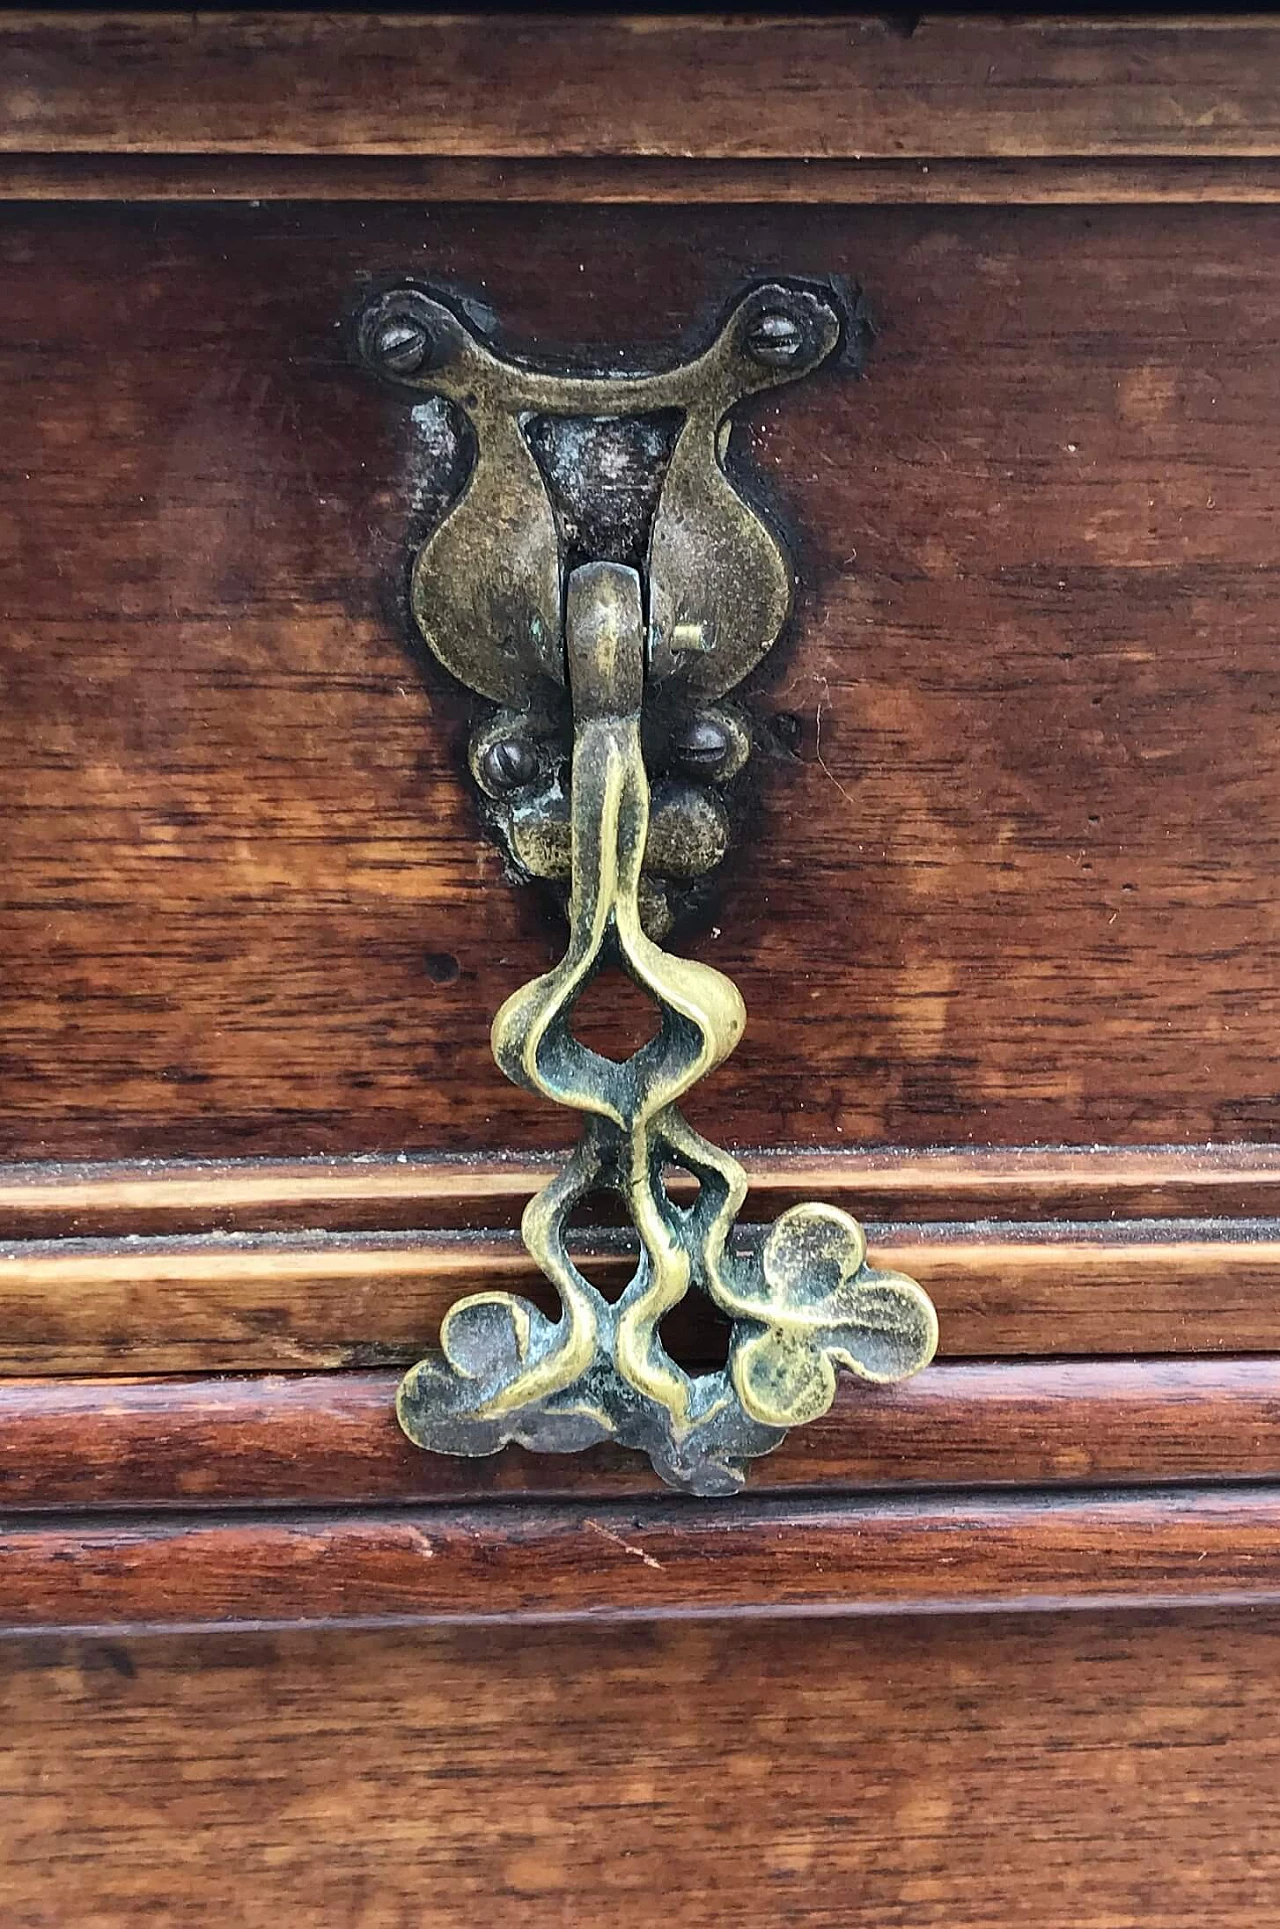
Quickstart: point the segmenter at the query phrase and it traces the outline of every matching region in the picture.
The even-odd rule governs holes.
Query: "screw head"
[[[416,372],[428,361],[432,346],[430,333],[425,324],[407,315],[394,315],[387,318],[376,331],[373,343],[374,353],[383,366],[394,373],[407,374]]]
[[[714,776],[728,760],[732,746],[729,731],[722,720],[713,716],[702,715],[690,717],[673,741],[673,751],[678,762],[690,771],[703,776]]]
[[[770,309],[758,316],[748,328],[745,339],[747,350],[754,359],[768,367],[785,367],[791,365],[804,353],[807,345],[807,332],[799,320],[782,310]]]
[[[510,793],[525,787],[533,781],[538,769],[538,757],[533,747],[520,738],[500,738],[487,746],[480,757],[480,775],[485,786],[495,792]]]

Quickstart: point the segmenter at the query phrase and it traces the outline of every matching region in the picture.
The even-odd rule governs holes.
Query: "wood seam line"
[[[340,1231],[344,1224],[478,1229],[516,1223],[526,1200],[554,1171],[554,1158],[355,1158],[0,1167],[0,1233],[21,1236],[91,1233],[100,1226],[134,1232],[165,1228],[199,1231],[229,1224],[245,1230],[282,1224]],[[865,1218],[944,1220],[989,1217],[1264,1216],[1280,1199],[1280,1146],[1259,1145],[1095,1149],[1079,1147],[789,1153],[734,1148],[747,1167],[753,1188],[751,1210],[762,1219],[802,1197],[832,1196]]]
[[[0,1240],[0,1277],[29,1275],[69,1280],[91,1271],[105,1279],[140,1277],[239,1277],[265,1271],[347,1274],[364,1266],[374,1271],[391,1271],[420,1259],[446,1272],[484,1260],[530,1268],[534,1265],[515,1230],[499,1227],[470,1231],[459,1229],[412,1229],[218,1232]],[[1052,1218],[934,1221],[862,1219],[869,1243],[895,1252],[916,1245],[954,1252],[962,1263],[970,1250],[1024,1254],[1029,1265],[1070,1252],[1081,1255],[1188,1250],[1204,1254],[1241,1248],[1280,1249],[1280,1217],[1238,1218],[1143,1217],[1100,1222]],[[624,1267],[633,1264],[638,1246],[627,1228],[584,1227],[574,1237],[574,1249]],[[740,1229],[746,1242],[760,1238],[766,1222],[744,1217]]]
[[[663,205],[930,205],[1015,206],[1270,205],[1280,198],[1280,157],[1187,159],[1177,155],[1143,156],[1101,162],[1040,155],[1023,161],[957,157],[859,161],[824,158],[683,161],[639,156],[558,159],[444,156],[203,155],[189,151],[136,155],[99,151],[70,154],[0,152],[0,200],[216,202],[240,200],[486,202],[497,204]]]
[[[465,1508],[337,1515],[287,1513],[241,1521],[148,1515],[94,1520],[0,1522],[0,1623],[5,1630],[281,1626],[360,1621],[461,1622],[1093,1608],[1280,1604],[1280,1486],[1077,1495],[941,1496],[849,1503],[781,1501]]]

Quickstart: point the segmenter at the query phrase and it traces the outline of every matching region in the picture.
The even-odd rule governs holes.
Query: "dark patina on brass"
[[[416,555],[409,595],[414,618],[431,652],[463,685],[497,707],[474,731],[468,758],[490,824],[522,875],[567,886],[571,720],[566,687],[563,610],[568,576],[581,562],[614,561],[635,568],[642,580],[646,674],[644,753],[654,791],[651,834],[644,869],[645,928],[662,936],[726,854],[731,834],[731,804],[752,743],[748,720],[726,697],[772,647],[790,608],[793,576],[781,542],[725,471],[729,412],[741,399],[795,380],[838,355],[854,360],[862,327],[855,301],[832,286],[778,280],[755,286],[738,300],[706,349],[686,363],[659,373],[555,374],[497,355],[457,303],[423,287],[394,288],[369,303],[358,324],[361,353],[372,368],[398,384],[448,401],[466,418],[475,453],[465,485]]]
[[[735,490],[722,468],[724,418],[740,396],[796,377],[835,352],[843,326],[834,300],[799,284],[769,283],[744,296],[702,356],[661,376],[546,376],[498,359],[444,300],[412,288],[382,297],[363,317],[365,354],[386,373],[450,397],[466,409],[477,437],[473,470],[461,496],[416,557],[412,595],[415,619],[440,662],[497,708],[472,739],[471,770],[526,871],[566,883],[569,941],[560,965],[512,994],[493,1021],[493,1055],[511,1081],[585,1115],[579,1146],[523,1215],[524,1244],[561,1298],[557,1321],[510,1293],[477,1293],[450,1308],[435,1351],[404,1375],[396,1408],[409,1439],[436,1452],[485,1456],[510,1443],[568,1452],[608,1439],[644,1451],[668,1483],[698,1495],[728,1494],[741,1486],[746,1463],[831,1406],[838,1364],[873,1383],[901,1379],[925,1366],[938,1342],[935,1309],[915,1281],[869,1268],[860,1225],[837,1208],[807,1203],[784,1212],[749,1252],[732,1240],[747,1186],[741,1166],[687,1125],[678,1101],[737,1046],[746,1018],[736,986],[714,968],[664,951],[669,883],[720,862],[729,826],[713,787],[733,779],[750,750],[747,726],[723,697],[768,651],[788,611],[791,577],[777,540]],[[652,426],[652,451],[664,466],[640,553],[587,557],[577,547],[598,524],[584,499],[556,510],[533,452],[529,421],[561,414],[579,433],[625,415]],[[592,980],[606,965],[620,966],[656,1003],[660,1031],[622,1063],[596,1054],[572,1035],[573,1009]],[[633,1277],[612,1305],[582,1274],[565,1245],[573,1209],[603,1189],[623,1198],[641,1245]],[[666,1352],[660,1322],[695,1287],[733,1322],[725,1366],[691,1375]],[[666,763],[655,792],[646,753],[646,712],[666,699]],[[672,1169],[698,1183],[692,1204],[667,1187]],[[568,731],[569,755],[556,753],[555,719]]]

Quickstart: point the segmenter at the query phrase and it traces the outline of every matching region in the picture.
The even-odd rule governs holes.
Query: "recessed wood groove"
[[[227,1161],[124,1161],[90,1164],[0,1165],[0,1237],[23,1238],[248,1230],[485,1229],[517,1226],[526,1202],[556,1169],[556,1154],[539,1157],[365,1157]],[[1200,1146],[883,1149],[825,1151],[739,1150],[753,1186],[747,1212],[762,1221],[807,1197],[824,1197],[866,1219],[937,1221],[1030,1218],[1101,1220],[1144,1216],[1266,1218],[1280,1207],[1280,1145],[1246,1144]]]
[[[190,1380],[0,1382],[0,1508],[41,1510],[101,1508],[319,1506],[640,1497],[664,1491],[643,1457],[607,1447],[576,1455],[533,1455],[516,1448],[479,1461],[422,1453],[409,1444],[394,1421],[396,1371]],[[835,1406],[750,1469],[749,1494],[984,1486],[1012,1487],[1280,1479],[1280,1357],[1219,1360],[941,1363],[902,1387],[870,1388],[842,1378]]]
[[[1280,160],[1273,157],[1190,160],[1178,155],[1102,161],[1043,155],[1022,160],[801,158],[682,160],[648,156],[569,158],[455,156],[134,154],[106,151],[74,154],[0,153],[0,200],[97,201],[406,201],[516,204],[817,205],[1270,205],[1280,199]]]

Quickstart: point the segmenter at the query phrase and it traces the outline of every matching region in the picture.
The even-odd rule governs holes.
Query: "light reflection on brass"
[[[770,648],[789,609],[790,573],[778,541],[728,480],[722,465],[725,416],[742,395],[797,377],[834,354],[844,326],[833,294],[777,282],[750,291],[701,357],[661,375],[551,376],[497,358],[449,303],[418,289],[399,290],[372,303],[361,324],[365,355],[384,375],[456,400],[476,431],[476,456],[466,488],[417,556],[411,593],[415,617],[434,654],[464,683],[498,707],[472,738],[471,767],[480,791],[503,818],[509,847],[535,876],[567,877],[569,942],[559,966],[511,995],[493,1022],[493,1055],[511,1081],[585,1115],[578,1148],[523,1215],[523,1241],[562,1302],[557,1321],[512,1294],[482,1293],[456,1302],[441,1325],[441,1347],[405,1374],[396,1403],[403,1430],[424,1449],[483,1456],[511,1443],[568,1452],[608,1439],[646,1452],[667,1482],[692,1494],[727,1494],[741,1487],[746,1463],[831,1406],[837,1365],[875,1383],[901,1379],[927,1365],[938,1343],[935,1309],[915,1281],[868,1268],[862,1229],[843,1211],[811,1203],[784,1212],[751,1251],[733,1239],[747,1184],[740,1165],[686,1124],[678,1101],[736,1047],[746,1019],[740,994],[720,971],[662,950],[664,883],[720,861],[729,821],[712,785],[733,779],[750,750],[747,729],[720,700]],[[619,417],[681,412],[647,537],[632,561],[566,557],[549,492],[524,430],[528,416]],[[572,1036],[573,1007],[605,966],[618,965],[656,1002],[658,1034],[621,1064],[598,1055]],[[589,1193],[619,1193],[640,1239],[640,1261],[616,1304],[606,1301],[574,1264],[565,1244],[569,1215]],[[695,1288],[732,1320],[727,1362],[717,1370],[690,1374],[665,1351],[660,1322]],[[653,812],[642,725],[653,692],[669,698],[671,772]],[[567,783],[556,775],[552,738],[536,722],[557,687],[573,746]],[[692,1203],[676,1203],[663,1178],[672,1166],[698,1182]]]

